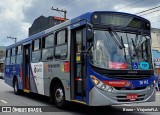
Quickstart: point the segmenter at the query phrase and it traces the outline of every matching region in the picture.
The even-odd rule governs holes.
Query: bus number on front
[[[148,80],[142,80],[144,81],[141,80],[139,81],[140,85],[143,85],[148,84]]]

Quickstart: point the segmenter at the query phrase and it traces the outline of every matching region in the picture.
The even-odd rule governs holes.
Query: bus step
[[[71,100],[71,102],[74,102],[86,105],[86,102],[81,101],[77,100]]]
[[[30,92],[30,90],[24,89],[23,92],[28,93]]]

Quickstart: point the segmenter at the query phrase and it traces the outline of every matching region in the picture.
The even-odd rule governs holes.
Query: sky
[[[159,6],[160,6],[160,0],[5,0],[1,0],[0,5],[0,46],[7,46],[14,43],[14,40],[12,39],[7,38],[7,36],[10,37],[17,38],[17,42],[28,37],[28,29],[36,18],[42,15],[47,17],[50,16],[57,16],[61,17],[64,15],[50,9],[53,7],[54,8],[64,9],[62,10],[67,10],[67,19],[71,19],[84,13],[94,11],[114,11],[130,13],[135,14],[142,11]],[[160,28],[160,8],[141,14],[137,14],[151,21],[151,26],[154,28]]]

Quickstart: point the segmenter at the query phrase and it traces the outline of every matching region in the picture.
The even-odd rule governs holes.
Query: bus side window
[[[6,50],[6,65],[9,65],[10,63],[10,50]]]
[[[66,59],[68,50],[67,45],[67,30],[65,29],[63,30],[62,30],[56,33],[55,46],[56,44],[55,49],[55,58],[58,59]]]
[[[41,59],[41,39],[37,39],[33,41],[32,42],[32,62],[39,62]],[[26,51],[26,53],[27,53],[27,52]]]
[[[42,39],[42,60],[52,60],[53,58],[53,53],[54,39],[54,35],[52,34],[47,36],[43,38]]]
[[[22,46],[18,46],[17,48],[16,46],[16,64],[21,64],[22,58]]]
[[[16,48],[12,48],[11,51],[11,64],[14,64],[15,62],[15,52],[16,54],[15,49]]]

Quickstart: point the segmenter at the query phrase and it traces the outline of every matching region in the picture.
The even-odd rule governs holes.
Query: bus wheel
[[[56,83],[54,87],[53,93],[53,97],[55,105],[59,108],[63,108],[65,105],[65,97],[64,90],[63,86],[59,83]]]
[[[20,91],[18,87],[18,81],[16,77],[14,80],[13,89],[14,87],[14,93],[17,95],[21,94],[20,93]]]

